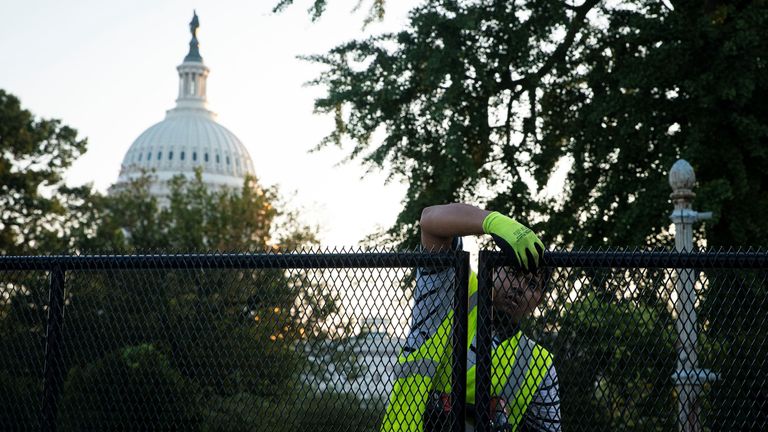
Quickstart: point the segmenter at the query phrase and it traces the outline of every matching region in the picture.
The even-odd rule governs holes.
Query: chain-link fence
[[[768,426],[768,288],[766,284],[768,253],[751,251],[684,254],[664,252],[548,252],[543,270],[533,275],[512,271],[503,255],[482,251],[477,278],[470,270],[467,253],[354,253],[326,251],[282,254],[29,257],[0,257],[0,430],[220,430],[225,431],[532,430],[765,430]]]

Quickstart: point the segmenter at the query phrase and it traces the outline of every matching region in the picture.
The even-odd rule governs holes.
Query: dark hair
[[[552,267],[541,267],[537,271],[542,282],[541,291],[546,292],[550,285],[550,281],[554,272]]]

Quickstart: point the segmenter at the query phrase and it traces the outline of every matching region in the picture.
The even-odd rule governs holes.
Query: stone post
[[[695,309],[697,294],[694,287],[697,274],[693,269],[677,269],[677,278],[675,288],[676,299],[674,304],[676,313],[677,349],[678,354],[677,369],[673,377],[676,384],[678,403],[678,430],[688,432],[697,432],[702,430],[699,418],[701,388],[704,383],[715,379],[714,373],[698,368],[697,347],[698,334],[697,313]],[[691,204],[696,194],[692,191],[696,181],[693,169],[687,161],[680,159],[670,168],[669,181],[673,191],[670,196],[675,208],[670,217],[675,226],[675,245],[678,252],[693,252],[693,223],[711,218],[712,212],[698,212],[691,209]]]

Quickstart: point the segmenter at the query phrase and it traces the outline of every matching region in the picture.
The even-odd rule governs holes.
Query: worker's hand
[[[511,218],[503,215],[497,212],[492,212],[486,216],[483,222],[483,228],[484,232],[491,235],[496,243],[504,253],[513,257],[516,259],[520,267],[527,271],[532,272],[538,268],[544,249],[544,245],[536,235],[530,229]]]

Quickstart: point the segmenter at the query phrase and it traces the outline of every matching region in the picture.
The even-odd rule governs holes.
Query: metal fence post
[[[698,369],[697,346],[698,334],[697,313],[695,309],[697,295],[694,287],[695,271],[690,269],[677,269],[677,277],[675,288],[677,298],[675,302],[676,320],[676,328],[678,336],[678,350],[677,369],[673,377],[677,387],[678,405],[678,426],[680,431],[701,431],[699,398],[702,384],[713,379],[712,373],[706,370]],[[671,168],[669,174],[669,183],[673,190],[670,196],[675,206],[670,218],[675,225],[675,245],[678,252],[690,252],[694,249],[692,231],[694,222],[711,218],[712,212],[698,212],[691,209],[691,203],[696,194],[691,191],[695,183],[695,176],[692,166],[686,161],[680,158]]]
[[[480,251],[479,256],[478,275],[477,336],[475,409],[476,427],[476,432],[489,432],[490,420],[491,363],[492,327],[492,289],[493,285],[492,266],[487,264],[489,251]]]
[[[453,432],[464,432],[466,423],[466,385],[468,322],[469,262],[469,252],[462,252],[456,270],[456,286],[454,302],[453,341],[453,381],[452,386],[455,397],[453,401]]]
[[[62,390],[64,370],[62,350],[63,341],[64,308],[65,286],[65,271],[58,265],[54,265],[50,272],[50,281],[48,315],[46,333],[46,343],[44,368],[43,397],[41,409],[41,430],[52,432],[57,430],[57,405]]]

